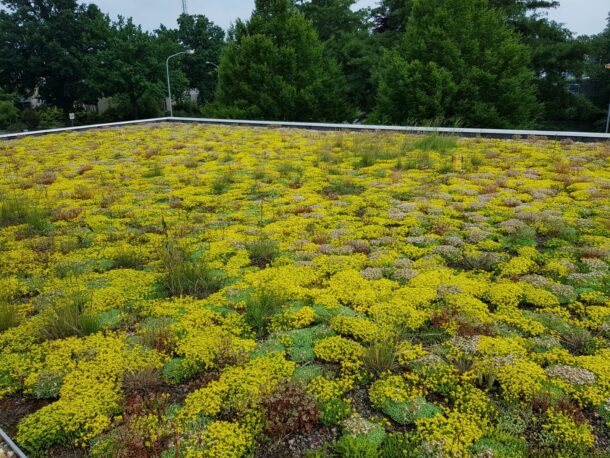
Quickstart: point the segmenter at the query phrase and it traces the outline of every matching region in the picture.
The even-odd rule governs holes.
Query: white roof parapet
[[[572,132],[529,130],[516,130],[469,128],[435,127],[399,126],[354,124],[314,123],[302,122],[222,119],[208,118],[163,117],[157,118],[73,127],[50,129],[27,132],[12,133],[0,135],[0,140],[16,139],[21,137],[42,135],[103,128],[114,128],[123,126],[152,123],[170,122],[204,124],[274,127],[280,127],[319,130],[375,131],[385,131],[411,133],[436,133],[451,134],[468,137],[507,138],[536,136],[559,140],[568,139],[590,142],[610,141],[610,134],[587,132]]]

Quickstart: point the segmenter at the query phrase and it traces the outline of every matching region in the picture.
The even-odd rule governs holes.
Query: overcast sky
[[[118,14],[128,17],[133,17],[135,22],[141,24],[145,29],[152,30],[162,23],[168,26],[173,27],[181,10],[181,0],[88,0],[97,4],[105,12],[110,14],[113,18]],[[610,2],[606,0],[561,0],[561,6],[549,14],[550,18],[564,24],[571,30],[579,34],[597,34],[604,29],[610,8]],[[238,18],[246,19],[250,16],[255,0],[188,0],[189,14],[204,14],[213,21],[225,29]],[[358,5],[363,7],[376,5],[377,0],[360,0]]]

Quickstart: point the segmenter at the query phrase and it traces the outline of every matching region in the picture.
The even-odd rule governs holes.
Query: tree
[[[407,23],[411,14],[414,0],[381,0],[378,7],[372,11],[375,24],[375,32],[382,36],[382,43],[389,48],[396,46],[399,42],[407,27]]]
[[[587,91],[592,101],[597,109],[592,127],[598,130],[604,130],[608,111],[608,105],[610,101],[610,69],[606,69],[606,65],[610,63],[610,14],[609,14],[606,28],[603,32],[591,38],[591,49],[586,63],[587,65],[586,71],[590,78]]]
[[[203,15],[181,15],[178,19],[178,29],[168,29],[162,26],[156,31],[157,37],[179,43],[185,49],[191,49],[196,52],[187,59],[182,60],[181,67],[189,82],[189,87],[198,89],[200,101],[207,103],[213,98],[218,78],[216,67],[212,64],[218,64],[223,47],[225,43],[224,39],[225,35],[224,31]]]
[[[339,63],[346,79],[349,102],[363,113],[369,112],[374,105],[376,86],[373,76],[379,62],[378,44],[370,33],[370,24],[368,18],[370,11],[362,9],[354,11],[355,0],[302,0],[297,6],[307,19],[311,20],[329,57]]]
[[[178,39],[186,48],[196,50],[195,54],[188,59],[184,61],[184,71],[189,81],[191,87],[199,89],[199,99],[207,103],[213,98],[218,78],[216,68],[207,62],[218,64],[224,44],[224,31],[203,15],[192,16],[188,15],[181,15],[178,20]]]
[[[510,20],[518,22],[525,16],[529,15],[537,16],[538,10],[545,9],[556,8],[561,3],[556,0],[489,0],[489,6],[502,10]]]
[[[328,58],[311,22],[307,21],[297,10],[291,0],[256,0],[256,7],[248,23],[237,22],[230,41],[225,48],[220,61],[219,80],[214,104],[205,111],[214,115],[238,118],[315,121],[342,121],[351,118],[352,112],[347,102],[345,81],[336,62]]]
[[[378,101],[372,120],[392,123],[423,122],[440,119],[446,122],[459,122],[467,126],[505,128],[530,126],[539,107],[536,101],[533,74],[528,67],[530,57],[527,48],[520,43],[518,37],[506,24],[502,14],[489,6],[487,0],[416,0],[401,45],[395,50],[388,52],[381,71]],[[413,93],[399,97],[405,90]]]
[[[364,19],[366,14],[366,10],[361,10],[355,11],[352,9],[356,2],[355,0],[311,0],[307,1],[301,0],[297,5],[299,9],[314,25],[321,41],[327,42],[338,35],[354,33],[362,29],[365,25]]]
[[[37,94],[44,102],[61,107],[65,111],[73,110],[77,103],[82,102],[83,94],[86,89],[86,79],[90,69],[87,65],[90,56],[94,55],[103,45],[108,35],[108,20],[95,5],[79,5],[76,0],[1,0],[6,10],[0,13],[0,83],[8,89],[16,92],[25,97]]]
[[[165,73],[165,62],[167,57],[182,50],[179,44],[165,37],[161,38],[142,30],[141,26],[136,26],[131,19],[120,18],[113,26],[110,37],[104,49],[97,54],[91,75],[91,89],[106,97],[116,97],[123,102],[123,117],[155,116],[159,110],[158,101],[162,100],[166,92]],[[173,89],[177,95],[186,88],[186,78],[178,66],[173,66],[171,76]]]
[[[540,115],[542,127],[552,129],[583,127],[581,123],[591,116],[590,103],[582,96],[572,94],[569,89],[570,80],[578,80],[583,73],[585,56],[588,47],[586,39],[576,39],[569,30],[561,25],[546,18],[540,11],[558,7],[559,1],[527,0],[490,0],[490,5],[500,10],[506,14],[508,22],[521,37],[524,44],[529,47],[532,56],[531,67],[534,72],[538,99],[542,102],[543,110]]]
[[[16,106],[17,98],[14,94],[6,93],[0,86],[0,130],[4,130],[15,124],[18,120],[19,112]]]

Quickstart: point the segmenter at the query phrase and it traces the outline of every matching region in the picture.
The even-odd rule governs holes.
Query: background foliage
[[[548,19],[545,12],[560,5],[559,1],[523,0],[380,0],[376,8],[358,9],[354,0],[258,0],[250,19],[237,22],[227,33],[204,16],[180,15],[174,28],[163,24],[155,31],[144,31],[128,17],[114,22],[95,5],[69,0],[0,0],[0,93],[12,94],[10,101],[0,95],[0,130],[15,130],[39,128],[48,108],[61,109],[59,124],[67,123],[67,112],[77,112],[77,124],[163,115],[166,108],[165,58],[183,49],[195,49],[195,54],[171,62],[176,114],[285,120],[430,124],[456,124],[472,127],[525,127],[564,130],[603,130],[610,91],[610,72],[603,67],[610,61],[610,25],[597,36],[575,36],[569,29]],[[25,101],[32,96],[40,103],[33,112]],[[108,109],[95,108],[101,98]],[[196,97],[189,96],[187,89],[196,89]]]

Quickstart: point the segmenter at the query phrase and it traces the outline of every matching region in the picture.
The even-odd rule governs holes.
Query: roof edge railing
[[[451,134],[466,137],[479,137],[503,139],[509,139],[517,137],[545,137],[552,140],[569,140],[587,142],[599,142],[610,141],[610,134],[587,132],[572,132],[533,130],[515,130],[472,128],[398,126],[355,124],[314,123],[302,122],[241,120],[205,118],[171,117],[157,118],[82,126],[13,133],[0,135],[0,140],[16,139],[22,137],[107,128],[113,128],[132,125],[169,122],[203,124],[229,125],[292,128],[318,130],[373,131],[382,131],[412,133],[434,133]]]
[[[23,453],[20,449],[3,430],[0,426],[0,438],[10,449],[18,458],[27,458],[27,457],[24,452]]]

